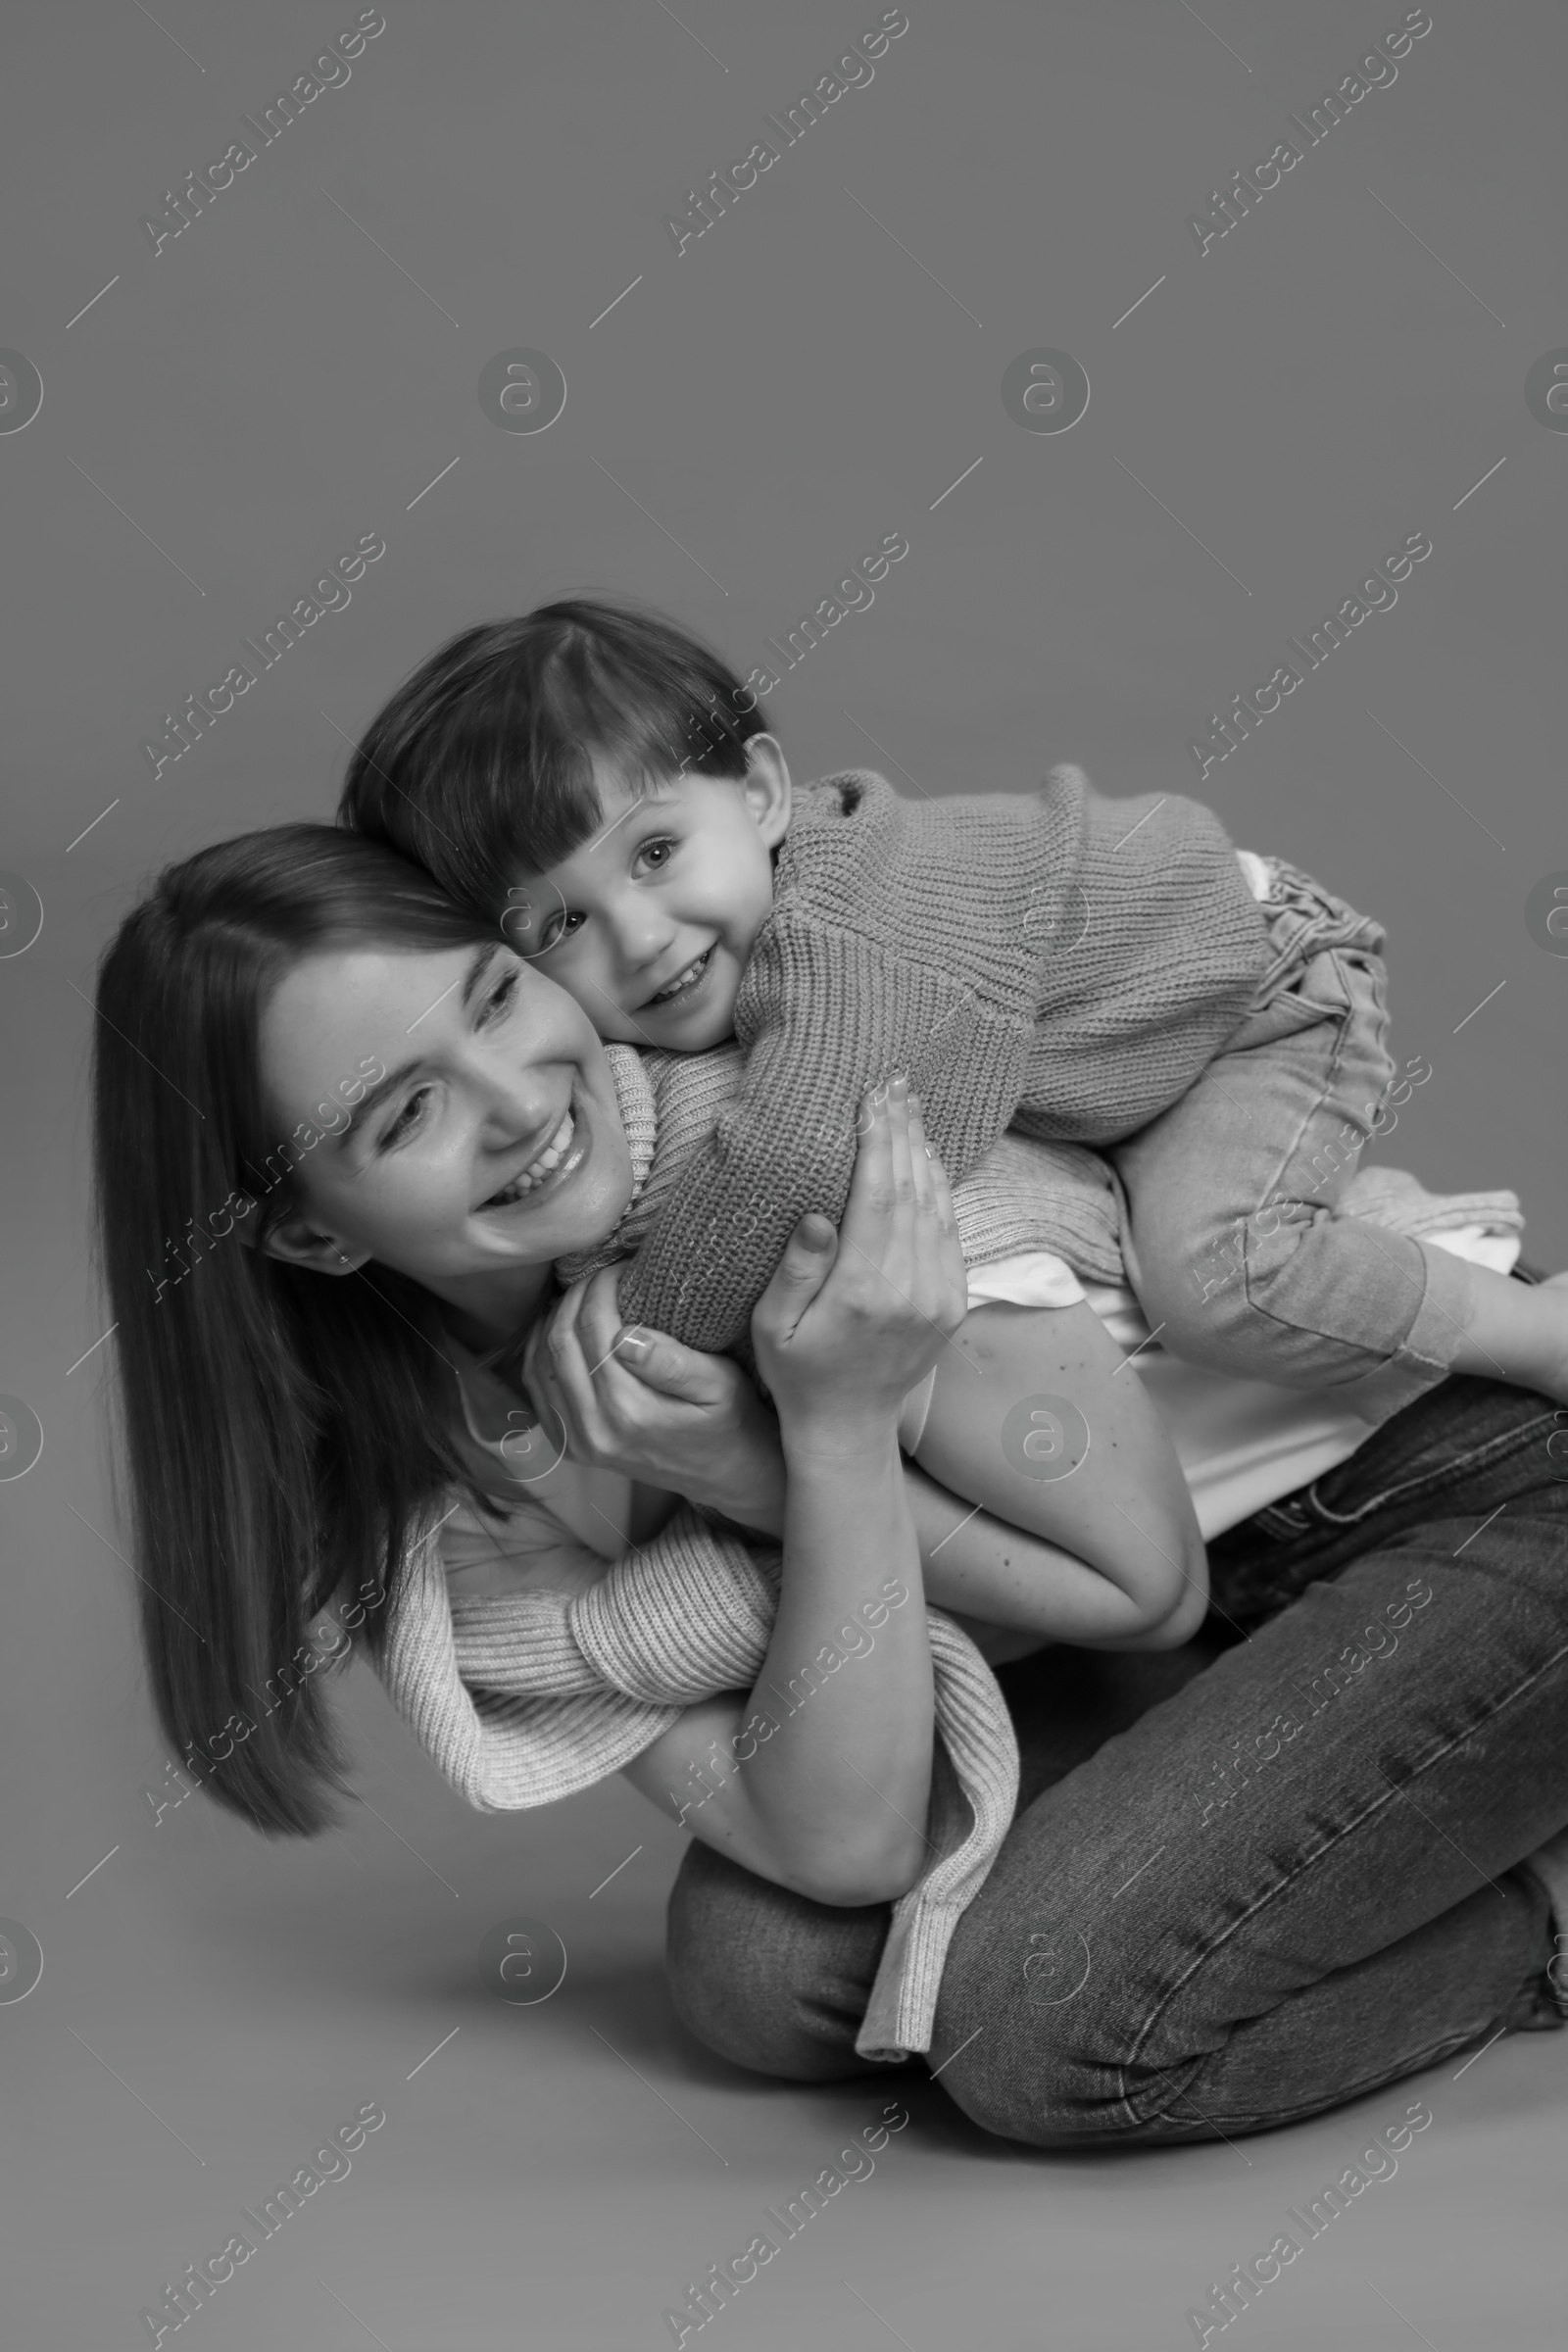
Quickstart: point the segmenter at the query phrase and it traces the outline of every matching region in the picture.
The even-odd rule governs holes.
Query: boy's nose
[[[612,935],[617,952],[624,962],[633,968],[640,968],[654,961],[666,951],[675,933],[675,925],[664,910],[652,899],[632,892],[617,903],[612,914]]]

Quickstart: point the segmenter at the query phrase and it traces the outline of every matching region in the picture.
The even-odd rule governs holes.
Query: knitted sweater
[[[476,1808],[487,1811],[544,1804],[587,1787],[630,1762],[700,1698],[753,1687],[766,1657],[778,1593],[780,1556],[683,1508],[659,1536],[625,1555],[584,1593],[529,1592],[488,1596],[448,1596],[438,1545],[426,1539],[408,1560],[380,1670],[390,1697],[445,1775]],[[981,1886],[1013,1816],[1019,1762],[1010,1719],[996,1680],[968,1637],[939,1610],[927,1609],[938,1744],[927,1835],[934,1854],[917,1886],[900,1899],[857,2046],[867,2057],[900,2057],[928,2048],[942,1968],[956,1921]]]
[[[745,1088],[669,1193],[621,1294],[625,1315],[708,1349],[727,1348],[738,1339],[796,1221],[808,1208],[841,1217],[853,1168],[857,1107],[867,1086],[903,1070],[920,1094],[926,1129],[956,1181],[969,1174],[1011,1123],[1038,1137],[1104,1144],[1137,1131],[1187,1090],[1243,1019],[1266,961],[1264,923],[1222,827],[1205,808],[1177,797],[1107,802],[1074,768],[1054,768],[1043,792],[908,803],[878,775],[854,771],[804,792],[778,858],[773,904],[744,972],[735,1008],[735,1033],[746,1056]]]
[[[954,1186],[955,1216],[966,1265],[976,1267],[1031,1250],[1049,1250],[1066,1259],[1084,1280],[1112,1284],[1122,1282],[1121,1202],[1113,1172],[1101,1156],[1080,1145],[1040,1143],[1009,1132],[1001,1136],[971,1175]],[[736,1044],[694,1054],[637,1050],[613,1042],[606,1046],[632,1160],[634,1195],[613,1232],[593,1248],[559,1259],[556,1271],[564,1286],[635,1256],[659,1228],[662,1215],[728,1109],[740,1098],[746,1081],[746,1059]],[[622,1312],[637,1268],[627,1264],[618,1288]],[[736,1352],[747,1352],[744,1335]]]

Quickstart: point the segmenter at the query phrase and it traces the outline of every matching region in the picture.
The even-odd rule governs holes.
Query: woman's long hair
[[[145,1654],[160,1724],[190,1771],[223,1803],[266,1831],[307,1834],[323,1826],[343,1773],[306,1628],[341,1592],[376,1649],[383,1643],[407,1545],[433,1494],[465,1476],[450,1439],[456,1394],[429,1293],[382,1267],[334,1280],[276,1261],[255,1246],[286,1206],[303,1144],[270,1132],[260,1071],[260,1019],[274,985],[303,955],[355,944],[445,952],[488,935],[394,851],[329,827],[298,824],[249,834],[172,865],[123,923],[100,963],[94,1064],[94,1134],[100,1248],[111,1300]]]

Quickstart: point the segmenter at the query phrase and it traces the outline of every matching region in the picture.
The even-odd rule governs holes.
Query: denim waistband
[[[1531,1446],[1542,1446],[1542,1461],[1517,1483],[1519,1493],[1558,1483],[1568,1490],[1568,1410],[1534,1393],[1472,1376],[1452,1376],[1389,1418],[1346,1461],[1215,1540],[1208,1552],[1216,1605],[1226,1613],[1252,1620],[1275,1612],[1320,1575],[1334,1573],[1362,1547],[1348,1541],[1381,1517],[1394,1526],[1414,1522],[1448,1493],[1488,1477]]]
[[[1263,860],[1269,874],[1269,891],[1262,907],[1273,956],[1256,990],[1255,1003],[1260,1005],[1277,993],[1285,975],[1302,966],[1311,955],[1335,948],[1359,949],[1376,955],[1383,947],[1387,932],[1379,922],[1360,913],[1310,876],[1282,859],[1267,856]]]

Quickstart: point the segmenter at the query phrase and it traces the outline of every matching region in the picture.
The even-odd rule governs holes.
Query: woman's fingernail
[[[623,1329],[617,1336],[612,1352],[636,1362],[641,1362],[650,1352],[652,1342],[648,1335],[636,1327]]]
[[[895,1099],[904,1100],[908,1094],[908,1079],[902,1073],[893,1077],[890,1083],[890,1092]]]

